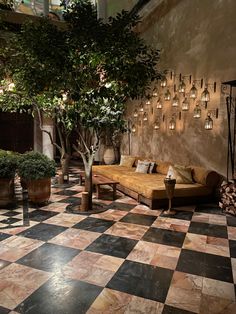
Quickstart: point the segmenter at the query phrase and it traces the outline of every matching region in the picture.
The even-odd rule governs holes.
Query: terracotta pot
[[[28,196],[30,201],[38,204],[48,202],[49,199],[51,194],[51,178],[42,178],[44,179],[32,180],[28,180],[23,182],[26,183],[26,184],[28,192]]]
[[[14,204],[15,200],[14,195],[15,197],[14,190],[14,178],[8,178],[6,179],[0,178],[0,207],[5,207]]]
[[[115,161],[115,154],[114,149],[113,147],[109,147],[105,149],[104,153],[104,157],[103,157],[105,164],[110,165],[114,163]]]

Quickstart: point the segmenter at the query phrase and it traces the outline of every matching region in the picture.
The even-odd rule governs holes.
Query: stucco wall
[[[235,17],[236,5],[236,0],[186,0],[170,1],[157,1],[161,5],[151,12],[145,12],[146,19],[141,27],[142,35],[148,43],[161,50],[160,69],[170,69],[183,75],[191,74],[194,79],[202,79],[207,83],[217,82],[217,90],[215,94],[210,86],[211,100],[208,105],[209,109],[219,108],[219,119],[214,119],[214,127],[212,131],[204,130],[204,121],[208,112],[202,106],[202,117],[197,120],[193,118],[194,103],[192,101],[190,111],[182,113],[182,120],[177,122],[177,129],[173,131],[168,130],[168,125],[173,109],[170,102],[165,102],[162,112],[165,116],[165,120],[159,131],[154,131],[153,124],[158,114],[155,104],[156,99],[152,98],[152,104],[146,106],[145,110],[148,114],[148,123],[142,123],[142,114],[140,114],[137,122],[133,117],[134,108],[140,103],[134,102],[128,104],[127,115],[137,127],[137,132],[131,135],[131,154],[145,156],[165,160],[170,160],[176,163],[201,165],[216,170],[222,174],[226,174],[227,138],[227,127],[225,97],[221,91],[221,82],[232,80],[236,79],[236,21]],[[122,145],[122,153],[128,153],[128,136],[125,134]],[[170,89],[172,92],[174,82],[168,73]],[[190,90],[191,86],[186,78],[187,89]],[[197,86],[199,95],[204,90]],[[152,113],[152,106],[155,111]],[[177,86],[178,81],[176,77]]]
[[[130,11],[133,7],[137,2],[137,0],[107,0],[107,16],[114,16],[119,12],[122,10]]]

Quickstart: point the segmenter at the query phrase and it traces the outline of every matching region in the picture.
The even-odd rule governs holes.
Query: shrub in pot
[[[17,166],[18,156],[13,153],[8,151],[0,150],[0,207],[4,207],[12,205],[15,203],[14,184],[14,179]]]
[[[28,192],[29,200],[34,203],[44,203],[48,201],[50,197],[51,191],[51,178],[55,175],[56,171],[55,162],[44,155],[40,153],[36,152],[29,152],[22,155],[19,161],[18,173],[21,178],[21,183],[23,188],[27,188]]]

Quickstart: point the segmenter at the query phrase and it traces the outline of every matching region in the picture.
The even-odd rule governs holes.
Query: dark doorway
[[[26,152],[24,151],[32,150],[34,145],[34,128],[33,117],[27,114],[11,113],[4,113],[0,112],[0,149],[15,151],[21,153]]]

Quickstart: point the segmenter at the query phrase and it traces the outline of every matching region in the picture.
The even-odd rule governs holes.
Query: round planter
[[[30,201],[37,204],[48,202],[49,199],[51,194],[51,178],[42,178],[44,179],[30,180],[24,180],[24,184],[26,184],[28,192],[28,196]]]
[[[6,207],[14,204],[15,203],[14,192],[14,178],[0,178],[0,207]]]
[[[103,157],[105,164],[110,165],[114,163],[115,161],[115,153],[113,147],[109,147],[105,149],[104,153],[104,157]]]

